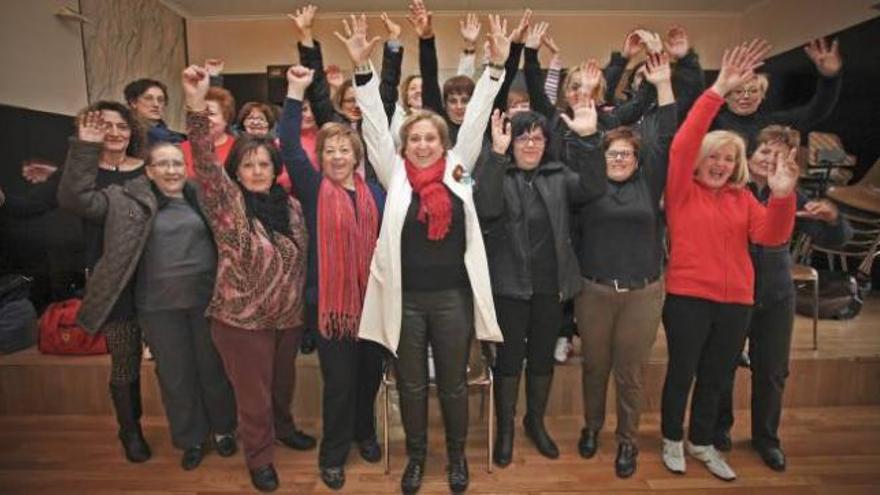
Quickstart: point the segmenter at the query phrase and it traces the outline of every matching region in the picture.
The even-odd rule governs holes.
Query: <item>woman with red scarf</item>
[[[395,354],[400,404],[409,460],[401,482],[403,493],[415,493],[421,486],[427,447],[427,348],[430,343],[436,368],[436,382],[445,427],[450,489],[458,494],[468,487],[468,471],[464,453],[468,421],[466,373],[469,347],[475,330],[479,340],[500,342],[502,338],[495,316],[484,245],[472,194],[470,173],[479,155],[493,100],[501,85],[510,41],[497,18],[492,18],[492,64],[477,83],[455,147],[450,150],[448,129],[443,118],[430,111],[416,111],[401,125],[402,150],[398,154],[388,129],[388,121],[379,97],[379,83],[368,57],[379,38],[367,39],[365,17],[353,17],[346,36],[340,36],[354,64],[357,100],[363,113],[363,136],[378,179],[388,192],[388,201],[371,266],[358,337],[380,343]]]
[[[369,271],[369,265],[376,243],[385,196],[378,184],[366,182],[355,170],[363,157],[363,147],[357,132],[345,124],[326,123],[317,134],[317,157],[321,172],[316,169],[302,145],[300,136],[304,93],[312,81],[314,70],[295,65],[287,71],[288,91],[279,128],[282,156],[289,175],[293,179],[294,193],[301,201],[310,237],[305,297],[307,328],[318,328],[317,346],[324,385],[322,415],[323,432],[319,454],[319,464],[322,480],[330,489],[340,489],[345,483],[344,466],[352,441],[357,441],[361,456],[370,463],[381,460],[381,451],[376,440],[374,403],[382,372],[383,350],[377,343],[358,339],[357,332]]]

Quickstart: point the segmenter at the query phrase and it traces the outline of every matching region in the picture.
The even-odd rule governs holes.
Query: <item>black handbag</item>
[[[22,275],[16,274],[9,274],[0,276],[0,307],[10,302],[28,298],[30,294],[30,288],[33,282],[33,278]]]

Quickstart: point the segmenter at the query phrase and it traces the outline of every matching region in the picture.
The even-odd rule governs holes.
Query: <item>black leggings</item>
[[[683,437],[683,423],[688,396],[695,376],[696,380],[692,399],[688,439],[695,445],[712,445],[721,391],[742,348],[751,311],[750,305],[715,302],[700,298],[667,294],[663,310],[663,322],[666,334],[669,358],[662,396],[661,415],[661,426],[663,437],[673,441],[681,441]]]
[[[553,354],[562,318],[562,307],[557,294],[534,294],[530,300],[515,299],[502,296],[495,296],[495,305],[498,322],[503,334],[504,342],[498,346],[495,373],[501,376],[515,377],[520,375],[525,358],[528,373],[536,376],[552,374],[554,365]]]
[[[125,385],[135,383],[139,378],[143,350],[141,330],[136,321],[127,319],[108,321],[101,328],[101,332],[106,336],[108,351],[111,357],[111,368],[110,383],[114,385]]]

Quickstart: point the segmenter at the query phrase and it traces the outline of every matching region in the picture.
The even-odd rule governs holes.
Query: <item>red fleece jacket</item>
[[[670,149],[670,160],[665,195],[665,203],[670,245],[670,259],[666,275],[666,291],[671,294],[696,297],[724,303],[753,304],[754,273],[748,250],[749,243],[777,246],[788,241],[792,233],[796,203],[794,194],[781,198],[773,197],[764,208],[746,188],[727,185],[718,190],[711,189],[694,179],[694,174],[702,141],[724,100],[710,88],[699,97],[675,136]]]

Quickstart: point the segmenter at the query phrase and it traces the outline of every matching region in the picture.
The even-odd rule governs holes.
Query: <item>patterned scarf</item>
[[[436,241],[444,239],[450,230],[452,219],[452,203],[449,192],[442,181],[445,172],[446,160],[445,156],[440,158],[435,163],[424,168],[418,168],[408,160],[405,160],[405,167],[409,181],[414,191],[419,195],[420,203],[417,219],[422,223],[428,223],[428,239]]]
[[[321,181],[318,197],[317,230],[318,272],[319,282],[318,329],[325,338],[356,338],[369,272],[369,267],[377,239],[379,222],[377,206],[368,186],[359,175],[354,174],[355,190],[354,205],[348,192],[341,186],[326,178]]]

